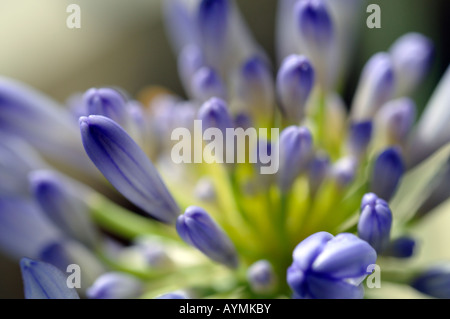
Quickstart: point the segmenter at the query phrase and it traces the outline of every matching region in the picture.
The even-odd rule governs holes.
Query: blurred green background
[[[143,86],[154,84],[165,86],[178,93],[183,94],[177,74],[176,61],[166,37],[161,16],[161,0],[82,0],[78,1],[58,0],[0,0],[0,74],[20,80],[44,92],[62,102],[72,93],[104,85],[113,85],[122,87],[135,96]],[[404,33],[413,31],[420,32],[432,38],[436,47],[436,59],[431,73],[421,88],[415,92],[414,97],[420,109],[424,107],[436,84],[450,62],[450,47],[448,34],[450,23],[450,0],[379,0],[365,2],[381,5],[382,29],[367,29],[365,21],[368,15],[364,4],[357,43],[349,72],[349,76],[344,94],[347,101],[352,97],[362,66],[374,52],[387,50],[394,40]],[[274,26],[277,0],[237,0],[238,4],[257,41],[265,48],[274,61]],[[23,298],[22,287],[18,265],[0,256],[0,298]],[[66,6],[75,2],[81,6],[81,29],[67,29],[66,24]],[[436,240],[449,240],[448,235],[436,232],[435,226],[428,226]],[[446,247],[428,252],[430,258],[442,255],[444,249],[449,257]]]

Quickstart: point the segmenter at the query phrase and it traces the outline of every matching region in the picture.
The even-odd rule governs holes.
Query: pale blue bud
[[[184,214],[178,217],[176,226],[179,236],[187,243],[195,247],[208,257],[216,262],[221,263],[231,268],[236,268],[238,265],[238,257],[234,245],[226,234],[214,220],[201,208],[193,206],[187,208]]]

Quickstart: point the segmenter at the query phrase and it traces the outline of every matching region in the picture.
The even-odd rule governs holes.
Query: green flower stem
[[[98,250],[96,253],[100,260],[106,265],[113,271],[125,272],[145,281],[150,280],[161,278],[170,274],[174,269],[154,269],[144,270],[136,268],[131,267],[122,263],[118,263],[118,262],[110,258],[102,251]]]
[[[88,201],[91,215],[95,222],[105,229],[128,240],[132,240],[137,236],[150,234],[160,236],[167,239],[178,240],[178,237],[174,228],[154,220],[136,214],[116,204],[99,194],[93,194]]]
[[[317,130],[317,135],[315,139],[316,145],[319,147],[325,148],[326,147],[324,139],[325,135],[325,130],[326,130],[325,126],[326,110],[326,92],[322,89],[321,88],[319,92],[318,103],[318,107],[316,116]]]
[[[214,292],[214,286],[217,285],[220,279],[226,279],[233,289],[235,289],[235,285],[232,280],[233,276],[230,276],[230,270],[220,265],[210,264],[199,265],[180,269],[166,276],[159,279],[153,280],[147,284],[146,289],[147,293],[140,297],[144,299],[154,298],[162,294],[178,290],[183,290],[201,294]],[[203,295],[193,297],[201,298],[206,297]]]

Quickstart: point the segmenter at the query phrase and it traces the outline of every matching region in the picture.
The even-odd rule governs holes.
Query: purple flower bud
[[[203,201],[207,201],[209,202],[214,201],[217,197],[216,191],[215,188],[213,181],[209,178],[207,177],[203,177],[197,182],[195,187],[194,192],[195,197]]]
[[[135,247],[139,253],[145,260],[147,264],[151,267],[155,269],[166,269],[172,266],[173,262],[167,251],[167,246],[157,240],[151,238],[141,237],[136,240]]]
[[[204,102],[211,98],[217,98],[224,99],[226,98],[226,94],[224,85],[218,74],[212,69],[207,67],[202,67],[195,73],[192,79],[192,93],[195,98],[202,102]]]
[[[205,53],[205,57],[209,65],[212,65],[218,68],[222,65],[227,42],[228,30],[230,26],[230,22],[231,8],[229,0],[201,0],[197,12],[197,22],[199,38],[200,42]]]
[[[399,144],[401,145],[405,143],[408,136],[414,123],[416,111],[416,105],[410,98],[403,98],[391,101],[382,106],[377,115],[378,128],[386,135],[387,142],[391,144]]]
[[[261,260],[256,262],[249,267],[247,271],[247,278],[249,283],[251,287],[254,292],[263,294],[272,292],[276,285],[276,279],[273,267],[267,260]]]
[[[0,131],[10,135],[14,135],[23,138],[31,145],[57,163],[64,163],[65,167],[69,167],[83,173],[92,173],[92,166],[80,147],[78,134],[76,124],[69,113],[54,101],[44,95],[25,85],[7,78],[0,77]]]
[[[343,189],[350,185],[354,181],[355,177],[358,167],[358,161],[352,156],[348,156],[350,157],[345,157],[338,160],[331,168],[330,173],[332,177],[336,182],[339,187]]]
[[[392,225],[392,214],[387,203],[382,199],[378,198],[374,198],[374,194],[366,194],[362,201],[363,205],[358,224],[358,236],[367,242],[379,253],[383,252],[389,244],[390,238],[390,233]]]
[[[298,20],[298,32],[300,40],[304,47],[309,58],[311,58],[315,69],[317,71],[319,83],[326,86],[329,84],[332,58],[332,55],[335,50],[335,33],[333,21],[326,4],[321,0],[306,0],[302,1],[298,1],[295,7],[295,14]]]
[[[333,39],[333,22],[324,2],[321,0],[305,0],[297,3],[295,10],[298,17],[299,29],[301,37],[306,46],[312,46],[316,49],[324,50],[329,49],[329,46]]]
[[[228,24],[229,4],[229,0],[201,0],[198,11],[198,17],[199,27],[201,35],[203,41],[206,41],[212,44],[223,39]]]
[[[235,75],[234,90],[240,103],[248,109],[244,109],[252,114],[253,119],[258,119],[271,116],[273,111],[274,99],[275,94],[274,89],[274,82],[269,68],[264,60],[257,55],[246,60]]]
[[[92,161],[114,187],[132,202],[151,215],[166,223],[174,223],[179,213],[179,208],[164,184],[156,169],[146,155],[126,132],[116,123],[110,119],[102,116],[90,116],[80,118],[80,126],[83,144],[86,151]]]
[[[32,258],[37,258],[41,249],[49,243],[59,239],[63,236],[60,232],[39,209],[35,203],[27,199],[8,197],[0,197],[0,249],[11,257],[19,259],[24,256]]]
[[[388,246],[383,252],[383,256],[387,256],[397,258],[409,258],[413,256],[415,251],[416,244],[416,240],[410,237],[405,236],[397,238],[391,241]]]
[[[373,126],[372,121],[364,121],[352,123],[350,127],[348,139],[347,144],[351,154],[357,157],[359,157],[366,152],[368,146],[371,141],[372,136]]]
[[[166,293],[155,298],[157,299],[189,299],[187,295],[183,292],[170,292],[172,293]]]
[[[362,298],[364,293],[363,287],[360,283],[368,274],[368,266],[376,262],[377,255],[375,251],[369,244],[352,234],[346,233],[339,234],[335,237],[328,233],[324,232],[320,232],[310,236],[301,242],[295,249],[293,253],[293,264],[288,268],[287,275],[287,281],[297,298],[332,299]]]
[[[374,193],[381,198],[387,201],[389,201],[394,194],[404,172],[404,166],[401,155],[398,149],[394,148],[388,148],[379,155],[376,160],[374,166],[370,183],[370,191]]]
[[[286,119],[294,123],[299,123],[303,117],[306,103],[314,85],[315,74],[312,65],[306,57],[295,55],[291,55],[284,60],[278,73],[276,87],[281,106],[282,111]]]
[[[178,61],[178,71],[184,87],[186,91],[190,94],[192,94],[192,80],[195,73],[201,68],[205,65],[203,54],[198,46],[192,45],[188,45],[182,50],[179,56]]]
[[[417,290],[422,293],[436,298],[449,299],[450,297],[450,266],[447,262],[447,264],[438,265],[431,268],[425,271],[419,275],[411,281],[411,286]]]
[[[352,116],[354,121],[371,120],[381,106],[394,96],[396,81],[393,66],[390,56],[386,53],[378,53],[373,56],[366,64],[363,71],[353,100],[352,111]]]
[[[241,128],[245,130],[246,130],[251,127],[254,127],[254,125],[251,117],[246,113],[239,113],[235,116],[234,120],[235,128]]]
[[[409,168],[416,165],[435,152],[442,146],[450,141],[450,127],[448,124],[450,120],[450,108],[447,107],[450,105],[450,91],[448,88],[450,85],[450,67],[448,67],[435,90],[418,122],[410,142],[407,159]]]
[[[17,138],[0,134],[0,194],[8,196],[11,195],[29,195],[28,178],[28,173],[33,170],[43,168],[47,166],[37,152],[21,138]]]
[[[223,264],[231,268],[236,268],[238,265],[238,258],[237,253],[233,244],[224,231],[220,227],[202,208],[192,206],[187,208],[184,214],[178,217],[176,228],[179,235],[185,242],[195,247],[212,260]]]
[[[69,288],[67,284],[67,276],[57,268],[44,262],[37,261],[27,258],[21,258],[20,265],[24,286],[25,299],[80,299],[75,288]]]
[[[83,101],[86,106],[87,115],[101,115],[109,118],[123,126],[127,124],[127,120],[126,102],[123,96],[117,91],[113,89],[109,88],[102,88],[98,89],[92,88],[85,92],[83,97]]]
[[[202,126],[203,132],[210,128],[217,128],[221,130],[224,137],[225,137],[227,127],[228,128],[233,128],[233,122],[228,109],[226,102],[220,99],[216,98],[212,98],[203,104],[198,113],[198,117],[202,122]]]
[[[397,39],[391,47],[390,52],[396,74],[398,84],[397,91],[397,95],[407,95],[413,92],[423,79],[429,70],[434,56],[434,46],[430,39],[418,33],[408,33]]]
[[[291,126],[281,131],[279,142],[279,150],[280,162],[278,174],[278,184],[282,192],[288,192],[298,175],[307,168],[312,152],[313,145],[311,133],[306,127]]]
[[[167,0],[162,2],[163,8],[165,26],[168,33],[169,39],[175,52],[181,52],[181,50],[187,46],[198,42],[198,33],[194,18],[187,2],[180,0]]]
[[[330,160],[328,155],[319,153],[314,157],[309,165],[308,175],[310,192],[313,194],[315,194],[327,176],[329,172],[330,168]]]
[[[49,170],[34,171],[30,175],[30,179],[31,191],[41,208],[48,218],[66,234],[82,242],[88,246],[93,248],[96,244],[98,235],[94,226],[88,215],[88,207],[76,193],[75,189],[69,185],[67,180],[63,180],[57,173]]]
[[[86,293],[88,298],[93,299],[127,299],[136,298],[140,296],[142,292],[142,283],[136,278],[126,273],[114,272],[110,272],[104,274],[97,278],[92,286],[87,289]]]

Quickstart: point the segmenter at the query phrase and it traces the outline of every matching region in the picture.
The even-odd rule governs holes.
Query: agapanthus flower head
[[[314,0],[279,0],[277,20],[277,64],[257,45],[234,0],[164,0],[164,15],[170,40],[177,57],[179,74],[187,99],[165,89],[152,87],[144,90],[137,101],[121,88],[99,86],[71,96],[65,109],[42,94],[14,80],[0,78],[0,250],[21,262],[26,298],[147,298],[168,299],[236,297],[251,298],[362,298],[371,294],[368,275],[382,270],[382,281],[395,281],[433,297],[448,297],[448,267],[414,269],[408,258],[420,252],[414,229],[431,211],[449,198],[450,114],[450,73],[449,68],[415,126],[416,114],[421,114],[410,94],[418,88],[430,68],[434,47],[427,37],[414,33],[399,38],[388,51],[374,54],[365,65],[351,101],[342,97],[358,20],[358,12],[364,12],[360,1]],[[80,267],[81,278],[79,290],[67,289],[65,273],[70,265]],[[402,277],[394,270],[397,259],[402,259]],[[184,160],[173,158],[178,149]]]

